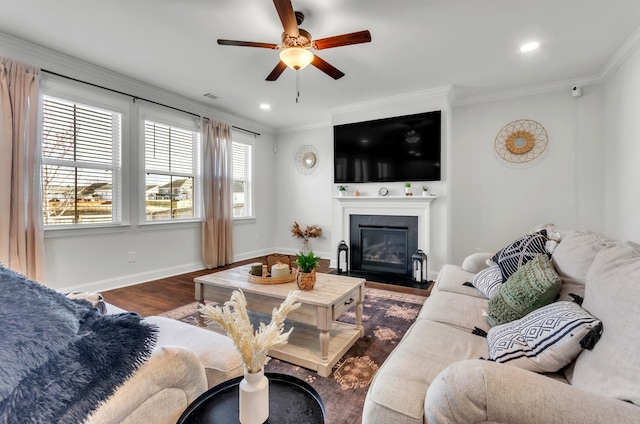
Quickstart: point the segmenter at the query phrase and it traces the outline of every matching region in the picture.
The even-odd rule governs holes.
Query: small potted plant
[[[425,185],[423,185],[422,188],[422,195],[424,196],[428,196],[428,189],[429,187]]]
[[[338,185],[337,187],[339,191],[339,195],[341,196],[345,196],[346,194],[346,190],[348,186],[344,185]]]
[[[412,196],[411,182],[406,182],[405,185],[405,192],[406,196]]]
[[[310,290],[314,287],[316,279],[316,273],[315,269],[319,266],[320,257],[315,256],[313,251],[310,251],[307,255],[302,252],[297,254],[295,264],[298,265],[298,270],[296,278],[297,284],[300,290]]]

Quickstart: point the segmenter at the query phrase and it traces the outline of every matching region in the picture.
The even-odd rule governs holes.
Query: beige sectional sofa
[[[479,423],[640,423],[640,338],[640,245],[620,242],[586,231],[564,231],[552,255],[552,264],[563,282],[558,300],[574,300],[573,294],[583,297],[582,308],[603,322],[603,329],[600,339],[592,350],[583,350],[570,365],[554,373],[537,373],[506,364],[480,359],[490,357],[487,339],[471,332],[476,328],[489,331],[486,315],[489,301],[478,289],[464,285],[480,270],[448,265],[443,267],[432,291],[416,321],[376,374],[366,397],[363,414],[363,424]]]
[[[163,317],[151,316],[143,320],[159,328],[157,342],[150,359],[146,362],[105,402],[100,406],[88,420],[88,424],[131,424],[154,423],[174,424],[188,405],[209,388],[229,379],[242,375],[243,368],[240,356],[230,338],[215,332]],[[107,313],[120,313],[125,311],[112,305],[107,305]]]

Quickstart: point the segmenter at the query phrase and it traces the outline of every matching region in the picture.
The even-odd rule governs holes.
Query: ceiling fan
[[[284,29],[282,36],[282,45],[269,43],[253,42],[219,39],[217,41],[219,45],[254,47],[280,50],[280,61],[267,77],[266,81],[275,81],[284,71],[288,67],[297,70],[302,69],[310,64],[314,66],[336,80],[344,76],[344,73],[316,55],[309,51],[309,49],[320,50],[354,44],[366,43],[371,41],[371,33],[367,30],[314,40],[309,32],[299,27],[305,18],[302,12],[294,11],[290,0],[273,0]]]

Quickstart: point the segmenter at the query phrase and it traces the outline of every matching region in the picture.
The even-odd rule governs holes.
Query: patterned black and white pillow
[[[503,282],[502,272],[498,265],[493,265],[481,271],[474,275],[470,282],[477,289],[482,292],[485,297],[490,298],[499,290],[500,286]]]
[[[517,239],[495,254],[492,259],[494,263],[498,264],[502,272],[503,279],[506,281],[516,270],[530,260],[539,255],[548,253],[545,246],[547,239],[546,230],[535,233],[526,235]]]
[[[490,359],[500,363],[504,363],[535,372],[555,372],[572,362],[584,349],[592,349],[597,342],[602,331],[602,323],[577,304],[573,302],[561,301],[544,306],[517,320],[491,328],[487,335]]]

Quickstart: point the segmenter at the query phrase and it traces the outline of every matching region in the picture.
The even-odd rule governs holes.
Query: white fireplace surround
[[[337,247],[342,239],[350,246],[350,215],[361,215],[418,216],[418,249],[422,249],[429,257],[430,250],[430,211],[431,203],[436,200],[438,196],[431,196],[346,196],[334,197],[334,205],[332,217],[332,244]],[[331,260],[330,267],[337,267],[337,249]],[[429,270],[424,270],[426,274]]]

